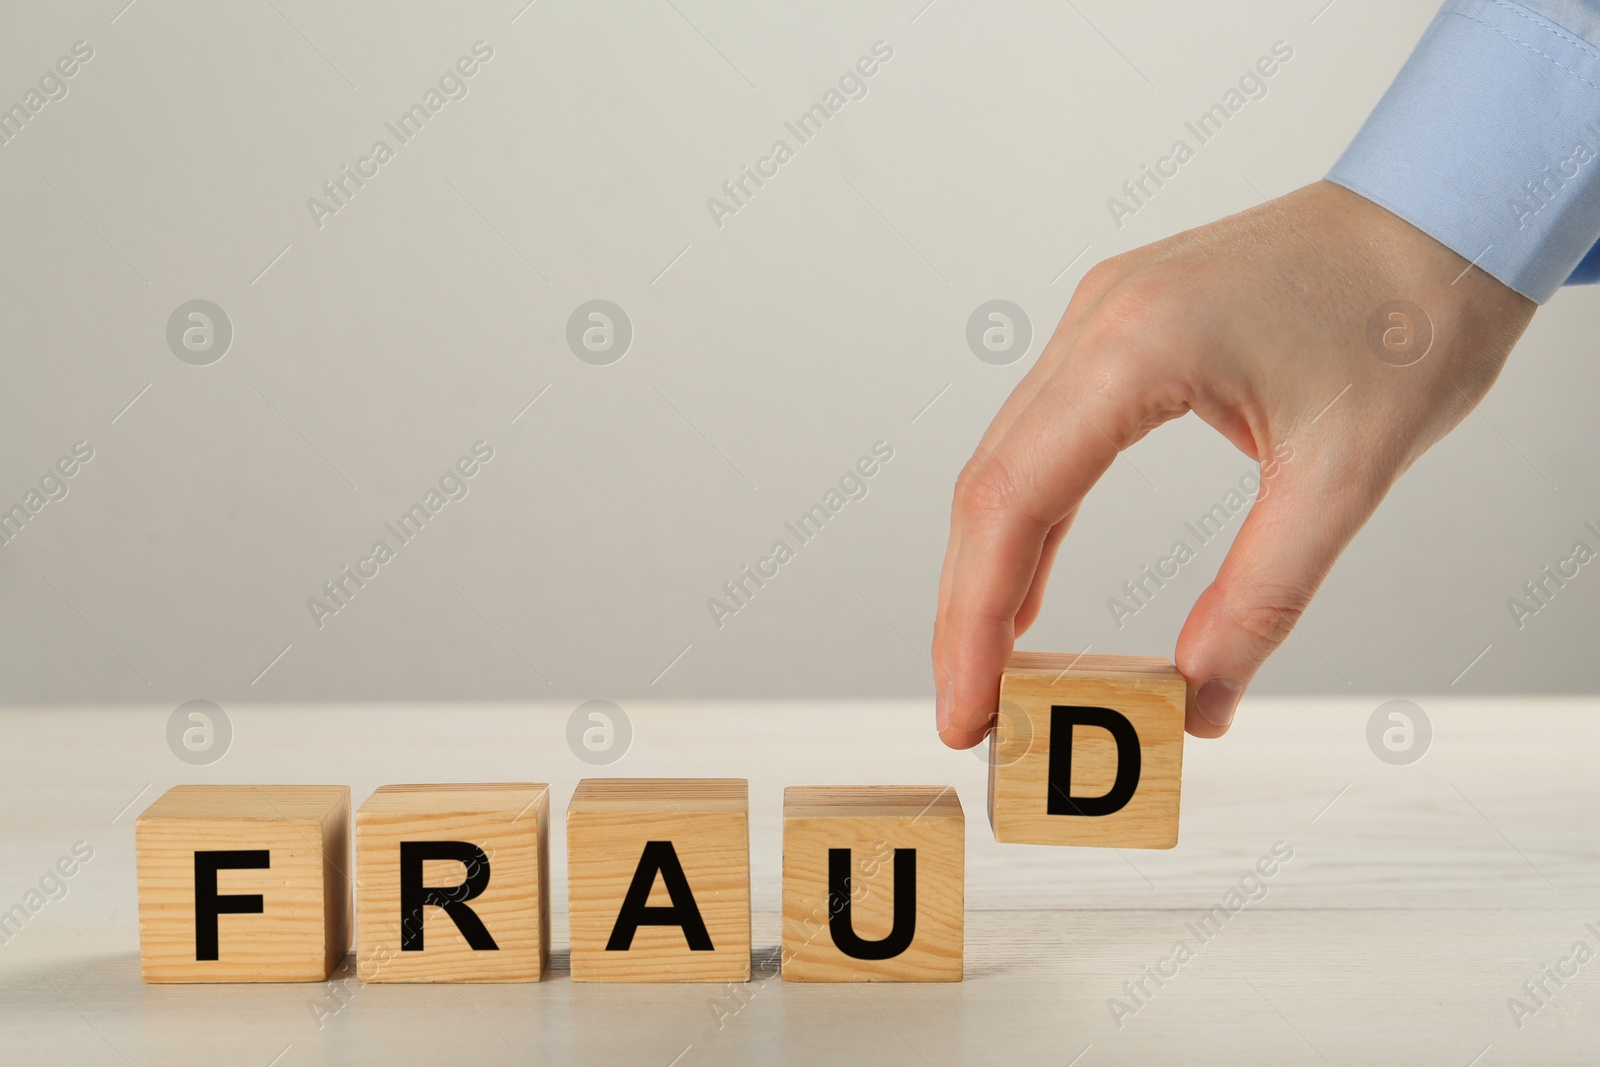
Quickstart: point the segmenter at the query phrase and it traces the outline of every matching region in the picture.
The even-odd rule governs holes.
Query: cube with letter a
[[[838,982],[879,981],[959,981],[963,978],[965,833],[962,807],[953,787],[877,786],[788,787],[784,793],[782,977],[787,981]]]
[[[356,813],[357,893],[357,976],[363,981],[424,982],[515,982],[540,980],[548,958],[549,934],[548,852],[549,822],[548,786],[534,783],[385,785],[374,792]]]
[[[140,815],[135,826],[142,976],[146,982],[324,982],[342,962],[350,946],[350,789],[344,786],[179,785],[167,791]]]
[[[1164,849],[1177,844],[1185,712],[1185,681],[1171,662],[1157,658],[1099,655],[1013,654],[1001,678],[998,721],[990,739],[989,814],[997,842]]]
[[[566,814],[572,980],[600,982],[744,982],[751,976],[751,946],[748,811],[748,782],[742,779],[584,779],[576,789]]]

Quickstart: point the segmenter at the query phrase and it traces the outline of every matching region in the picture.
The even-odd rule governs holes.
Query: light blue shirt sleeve
[[[1394,212],[1508,286],[1542,304],[1564,283],[1600,281],[1600,43],[1600,0],[1448,0],[1386,93],[1327,178]]]

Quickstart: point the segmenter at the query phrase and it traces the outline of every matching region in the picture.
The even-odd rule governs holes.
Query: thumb
[[[1267,657],[1286,640],[1340,553],[1371,514],[1382,495],[1329,472],[1282,468],[1275,478],[1269,471],[1279,460],[1264,465],[1260,494],[1215,578],[1194,605],[1179,636],[1174,659],[1188,683],[1186,730],[1197,737],[1219,737],[1228,730],[1241,695]]]

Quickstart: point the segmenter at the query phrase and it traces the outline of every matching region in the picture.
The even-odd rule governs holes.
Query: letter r
[[[490,882],[490,862],[481,848],[468,842],[450,841],[401,841],[400,846],[401,952],[424,950],[424,906],[439,906],[452,921],[474,951],[498,950],[497,945],[476,913],[466,902],[481,895]],[[424,886],[423,867],[425,860],[454,860],[464,865],[467,875],[459,885],[447,887]]]

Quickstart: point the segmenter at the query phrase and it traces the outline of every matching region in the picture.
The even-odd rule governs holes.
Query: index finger
[[[949,598],[941,608],[937,628],[942,636],[941,660],[944,667],[945,704],[940,736],[954,747],[969,747],[983,738],[997,707],[999,677],[1013,648],[1016,616],[1036,576],[1049,530],[1073,512],[1118,454],[1117,441],[1132,439],[1126,428],[1138,425],[1112,396],[1110,386],[1078,379],[1064,387],[1053,377],[1040,389],[976,471],[956,520],[959,545],[951,572]]]

